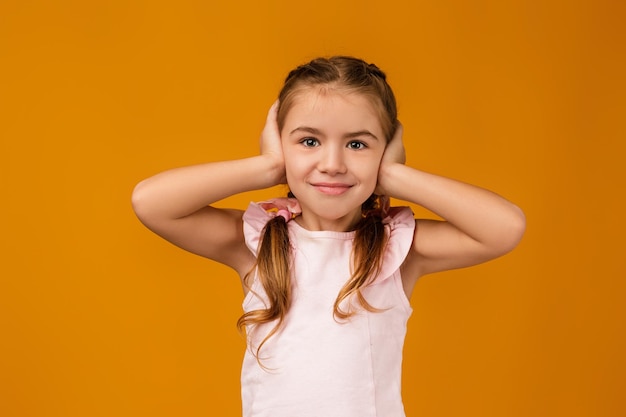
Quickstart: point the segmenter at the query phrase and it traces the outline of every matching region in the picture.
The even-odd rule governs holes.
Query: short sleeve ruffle
[[[266,224],[273,217],[273,214],[265,210],[257,203],[251,202],[243,215],[243,229],[245,242],[250,251],[256,256],[257,254],[262,231]]]
[[[388,211],[388,215],[383,221],[389,237],[386,249],[385,250],[381,270],[374,282],[380,282],[392,276],[400,267],[406,258],[409,252],[413,242],[415,227],[415,221],[413,211],[408,207],[391,207]]]

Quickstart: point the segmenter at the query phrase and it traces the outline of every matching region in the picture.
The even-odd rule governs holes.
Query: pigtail
[[[289,238],[286,220],[281,216],[277,216],[267,222],[263,231],[256,264],[246,276],[243,282],[250,288],[249,282],[253,277],[254,270],[258,270],[258,276],[268,298],[269,304],[268,308],[250,311],[242,315],[237,322],[238,330],[243,331],[244,327],[251,324],[262,324],[276,320],[276,324],[259,345],[256,350],[257,360],[259,351],[268,339],[276,333],[282,324],[291,303],[291,285],[289,269],[290,259],[290,249]]]
[[[352,303],[348,302],[348,310],[343,310],[341,304],[345,301],[355,297],[361,307],[371,312],[379,312],[380,310],[370,305],[362,294],[361,288],[371,283],[381,270],[384,252],[387,241],[383,220],[384,216],[384,201],[381,196],[372,195],[362,206],[362,217],[356,227],[352,253],[352,264],[354,269],[351,278],[341,289],[334,304],[334,316],[338,319],[343,320],[347,319],[355,313]]]

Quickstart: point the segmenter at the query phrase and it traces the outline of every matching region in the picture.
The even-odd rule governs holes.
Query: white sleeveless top
[[[247,327],[248,345],[242,367],[242,404],[244,417],[405,417],[401,396],[401,375],[402,353],[407,321],[412,311],[403,289],[399,269],[412,244],[415,222],[410,208],[398,207],[389,209],[389,215],[384,221],[389,240],[385,250],[381,272],[372,284],[361,290],[367,301],[381,312],[367,312],[354,299],[356,314],[342,322],[333,316],[333,306],[339,292],[350,276],[350,261],[354,232],[308,231],[293,221],[287,222],[293,258],[292,273],[292,304],[279,331],[269,338],[260,351],[261,367],[255,355],[257,346],[275,325],[271,323]],[[266,223],[276,213],[267,212],[257,204],[251,203],[244,215],[244,231],[246,242],[251,251],[256,255],[262,230]],[[267,303],[263,288],[255,278],[243,304],[244,312],[265,308]]]

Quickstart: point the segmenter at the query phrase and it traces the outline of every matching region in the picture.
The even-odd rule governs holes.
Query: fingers
[[[404,129],[402,124],[398,119],[396,122],[396,129],[392,138],[391,141],[392,142],[396,139],[402,140],[403,132]]]
[[[390,142],[387,144],[383,158],[383,163],[399,163],[404,164],[406,161],[406,156],[404,147],[403,142],[403,126],[398,120],[396,130]]]
[[[276,184],[282,184],[286,182],[284,169],[284,159],[282,149],[282,145],[277,121],[277,117],[279,104],[278,100],[273,103],[268,112],[265,125],[261,134],[260,141],[261,154],[268,158],[272,161],[272,166],[276,166]]]
[[[278,129],[277,116],[279,104],[277,99],[272,105],[267,113],[266,122],[261,135],[260,141],[261,149],[261,153],[265,153],[267,151],[272,152],[276,152],[278,147],[280,146],[280,133]]]
[[[279,104],[279,100],[277,99],[272,105],[269,110],[267,115],[266,122],[267,123],[276,122]]]

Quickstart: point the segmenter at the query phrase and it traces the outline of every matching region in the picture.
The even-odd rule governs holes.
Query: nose
[[[320,154],[320,158],[318,163],[318,167],[319,171],[331,175],[335,175],[347,172],[346,171],[345,157],[343,148],[334,146],[327,146]]]

